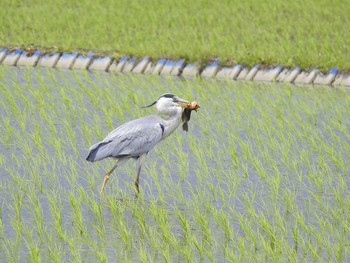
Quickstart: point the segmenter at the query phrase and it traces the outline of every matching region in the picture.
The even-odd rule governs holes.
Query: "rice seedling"
[[[325,88],[312,90],[301,87],[258,84],[209,80],[171,79],[158,76],[114,75],[99,73],[77,72],[50,70],[4,68],[0,68],[0,75],[5,77],[0,81],[0,174],[1,203],[0,252],[3,261],[90,261],[201,261],[347,261],[349,257],[349,241],[348,212],[350,205],[348,167],[350,156],[348,151],[350,98],[346,91]],[[101,198],[98,193],[106,166],[112,166],[112,160],[93,167],[83,160],[90,144],[126,120],[152,114],[154,109],[141,109],[165,91],[192,98],[194,93],[202,109],[192,116],[188,134],[180,130],[149,153],[147,162],[141,176],[142,193],[135,200],[133,184],[134,164],[125,165],[113,176],[105,197]]]

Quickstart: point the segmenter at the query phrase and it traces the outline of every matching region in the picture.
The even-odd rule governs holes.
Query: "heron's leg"
[[[107,182],[109,178],[113,172],[117,167],[121,165],[126,161],[129,159],[126,158],[124,159],[119,159],[117,162],[109,172],[105,175],[102,186],[100,192],[101,196],[104,192],[104,189]]]
[[[138,194],[140,192],[139,189],[139,179],[141,168],[145,158],[146,154],[143,154],[142,156],[141,154],[137,161],[137,170],[136,168],[137,175],[135,183],[135,186]]]

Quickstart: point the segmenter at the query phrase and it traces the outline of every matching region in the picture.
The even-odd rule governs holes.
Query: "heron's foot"
[[[104,195],[104,189],[107,182],[110,176],[110,174],[107,174],[104,178],[102,186],[100,192],[101,195]]]

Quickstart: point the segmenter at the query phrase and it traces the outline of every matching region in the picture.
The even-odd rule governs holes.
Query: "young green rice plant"
[[[36,71],[31,69],[14,74],[7,72],[14,83],[20,73],[27,82],[24,89],[17,85],[13,88],[6,83],[6,89],[0,90],[9,100],[0,97],[1,135],[0,148],[6,147],[0,156],[2,178],[0,182],[1,196],[7,201],[2,203],[3,228],[1,250],[9,260],[19,261],[20,254],[31,251],[34,258],[38,247],[40,260],[44,261],[52,256],[60,260],[85,260],[110,261],[112,257],[120,261],[145,260],[214,261],[218,260],[265,261],[347,259],[347,211],[349,207],[347,188],[348,181],[346,164],[350,158],[344,140],[349,139],[348,121],[344,116],[349,104],[348,94],[332,90],[311,90],[295,87],[283,87],[215,81],[179,80],[154,76],[113,75],[79,72]],[[106,196],[100,198],[98,192],[106,167],[112,166],[113,160],[90,164],[84,160],[88,147],[105,136],[107,132],[124,121],[155,113],[155,109],[140,109],[165,92],[171,92],[188,99],[196,95],[202,109],[192,116],[188,134],[179,130],[151,151],[142,170],[142,193],[135,199],[133,181],[135,166],[131,161],[117,169],[110,182]],[[10,111],[11,95],[17,105]],[[332,121],[337,114],[343,123]],[[23,107],[27,113],[18,116]],[[50,74],[47,78],[35,75]],[[323,241],[322,236],[332,236]]]
[[[18,243],[12,244],[14,243],[9,240],[3,240],[3,238],[0,242],[2,251],[2,256],[4,260],[7,260],[7,262],[17,262],[21,259],[20,258],[18,251]]]
[[[26,241],[26,245],[29,253],[28,261],[35,262],[41,262],[40,248],[39,247],[34,239],[33,234],[33,229],[29,229],[27,228],[26,227],[25,232],[27,239],[24,241]]]
[[[54,191],[50,192],[47,196],[49,202],[51,214],[53,219],[52,221],[53,227],[57,233],[59,238],[62,240],[64,240],[67,238],[66,235],[63,224],[63,209],[60,198],[58,192]]]
[[[38,198],[36,196],[36,192],[35,194],[34,189],[30,189],[30,191],[27,196],[29,202],[28,207],[29,205],[29,211],[31,211],[34,221],[36,228],[36,233],[38,237],[40,242],[43,243],[46,237],[45,237],[47,229],[45,225],[44,226],[44,221],[42,207],[40,203]]]
[[[15,231],[17,236],[21,236],[22,230],[22,221],[21,210],[23,202],[23,195],[19,193],[16,193],[12,195],[12,203],[9,207],[12,211],[14,214],[13,218],[11,220],[11,225],[12,227]]]
[[[219,226],[221,227],[225,237],[226,237],[226,240],[229,241],[234,242],[235,238],[235,230],[231,225],[229,218],[233,215],[227,211],[226,211],[215,209],[212,210],[214,218]]]
[[[81,202],[80,197],[78,200],[78,196],[73,193],[70,193],[69,199],[72,209],[73,214],[72,216],[72,220],[73,226],[75,231],[78,236],[85,235],[86,233],[86,229],[84,229],[83,219],[82,215],[81,206]]]
[[[61,259],[63,252],[60,246],[58,245],[54,242],[50,242],[50,245],[48,249],[48,257],[51,262],[59,263],[64,261]]]
[[[193,249],[193,241],[194,239],[193,234],[191,229],[191,225],[189,221],[186,217],[186,216],[182,214],[180,210],[176,209],[175,213],[179,222],[181,226],[182,232],[182,242],[180,250],[180,252],[184,260],[188,261],[191,259],[194,252]]]
[[[13,261],[14,262],[18,261],[20,257],[21,243],[22,232],[23,230],[22,222],[19,220],[10,216],[12,230],[13,229],[17,235],[11,239],[7,238],[2,240],[2,246],[4,250],[5,251],[9,261]],[[10,210],[13,207],[9,206]]]
[[[126,253],[128,259],[130,256],[133,246],[133,239],[134,239],[130,229],[129,228],[125,223],[123,220],[121,223],[120,221],[117,229],[115,229],[124,247],[122,248],[127,254]]]

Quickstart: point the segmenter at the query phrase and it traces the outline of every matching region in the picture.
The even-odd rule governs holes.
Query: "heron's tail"
[[[104,154],[105,153],[101,153],[104,151],[99,151],[107,144],[111,142],[102,142],[94,145],[90,148],[90,152],[86,159],[88,161],[93,162],[101,160],[107,157],[109,157]]]

